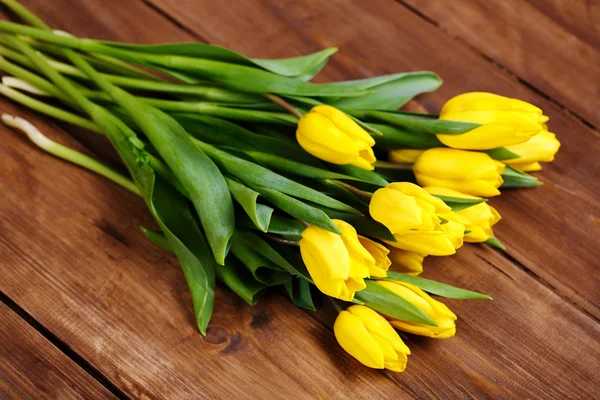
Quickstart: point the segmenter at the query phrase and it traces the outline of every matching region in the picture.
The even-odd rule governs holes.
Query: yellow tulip
[[[425,150],[423,149],[397,149],[389,151],[389,161],[393,163],[400,164],[413,164],[418,158]]]
[[[389,250],[383,245],[365,237],[359,235],[358,237],[359,241],[364,248],[372,255],[375,260],[375,264],[370,267],[369,272],[371,277],[387,277],[387,272],[391,264],[389,257],[388,259]]]
[[[537,171],[541,170],[540,162],[550,162],[554,160],[554,157],[561,145],[554,134],[547,131],[544,131],[532,137],[529,141],[524,143],[505,147],[509,150],[521,157],[502,161],[506,164],[520,169],[524,171]]]
[[[438,139],[448,147],[469,150],[484,150],[523,143],[544,130],[544,124],[550,119],[543,114],[542,110],[524,101],[484,92],[473,92],[459,95],[449,100],[443,107],[440,113],[439,120],[451,120],[477,123],[483,125],[462,134],[437,134]]]
[[[443,220],[437,215],[451,212],[450,208],[441,200],[431,195],[417,185],[406,182],[389,183],[385,188],[378,189],[373,195],[369,207],[370,214],[372,218],[386,226],[395,237],[396,242],[385,242],[390,246],[423,254],[434,255],[449,255],[457,252],[452,239],[441,224]]]
[[[334,334],[341,347],[353,357],[363,364],[371,368],[386,369],[397,372],[401,372],[405,369],[410,351],[398,334],[384,317],[366,306],[354,305],[339,314],[334,324]]]
[[[445,231],[454,247],[456,249],[460,248],[463,244],[463,240],[465,235],[465,230],[469,230],[471,225],[470,221],[465,217],[455,212],[451,212],[438,215],[444,220],[441,224],[442,229]]]
[[[375,259],[360,243],[355,229],[349,224],[341,220],[332,220],[342,234],[338,235],[313,225],[304,230],[300,242],[300,249],[302,258],[312,279],[319,290],[329,296],[346,301],[352,301],[356,292],[366,287],[364,279],[370,276],[370,270],[375,269]]]
[[[457,214],[466,218],[470,222],[466,228],[469,232],[464,235],[464,241],[474,243],[484,242],[494,236],[492,228],[501,218],[497,210],[488,204],[484,202],[455,212]],[[430,193],[445,196],[469,199],[480,199],[477,197],[464,194],[447,188],[430,187],[423,188]]]
[[[426,255],[419,253],[404,250],[393,247],[389,247],[390,252],[388,256],[391,262],[390,268],[394,271],[414,276],[423,273],[423,262]]]
[[[314,107],[299,120],[296,137],[298,142],[303,149],[318,158],[334,164],[350,164],[368,170],[374,170],[373,164],[376,160],[372,148],[376,141],[351,118],[341,111],[328,105],[320,105]]]
[[[422,187],[431,186],[448,188],[464,193],[478,196],[491,197],[500,194],[499,188],[503,182],[502,173],[505,168],[504,164],[491,158],[485,153],[443,148],[433,148],[424,152],[414,164],[413,169],[418,182]]]
[[[385,281],[377,281],[377,283],[389,290],[400,296],[414,305],[422,311],[435,322],[438,326],[430,326],[392,319],[390,321],[391,325],[400,330],[418,335],[441,339],[445,338],[449,338],[455,335],[456,331],[455,321],[457,317],[446,305],[432,298],[425,292],[419,288],[404,282],[387,280]]]

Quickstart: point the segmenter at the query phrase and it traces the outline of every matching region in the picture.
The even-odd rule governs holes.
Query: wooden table
[[[215,315],[206,337],[200,336],[193,323],[190,297],[176,260],[147,242],[137,228],[152,222],[141,200],[110,182],[40,152],[13,130],[0,127],[0,398],[274,399],[279,398],[504,398],[589,399],[599,396],[600,344],[600,228],[600,134],[600,3],[596,0],[253,0],[224,2],[217,0],[28,0],[22,2],[54,27],[81,36],[144,43],[205,40],[256,57],[294,56],[337,45],[341,50],[319,77],[321,81],[360,78],[401,71],[434,70],[446,81],[438,92],[417,98],[407,108],[437,112],[447,98],[465,91],[489,91],[529,101],[543,108],[563,145],[554,163],[537,175],[546,183],[539,189],[509,191],[491,201],[504,217],[495,231],[508,248],[507,255],[481,246],[467,245],[455,256],[427,260],[425,276],[492,295],[495,301],[448,301],[459,317],[457,337],[439,341],[411,337],[408,342],[412,352],[406,373],[398,374],[367,369],[340,350],[331,332],[333,314],[304,312],[276,293],[268,296],[251,308],[226,289],[218,288]],[[1,100],[2,111],[24,116],[57,141],[104,156],[106,148],[98,140]]]

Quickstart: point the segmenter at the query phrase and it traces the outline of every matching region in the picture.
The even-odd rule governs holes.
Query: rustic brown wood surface
[[[7,399],[43,398],[48,399],[112,399],[116,397],[44,337],[41,333],[37,331],[26,321],[12,310],[5,303],[0,303],[0,372],[0,398]]]
[[[193,323],[189,293],[176,260],[144,240],[137,226],[153,224],[141,200],[109,182],[37,151],[15,131],[0,127],[0,289],[3,302],[31,317],[23,319],[3,305],[0,311],[0,359],[9,363],[0,367],[0,388],[23,398],[62,397],[199,398],[595,398],[600,388],[596,374],[600,366],[600,249],[597,245],[600,216],[599,150],[600,134],[589,124],[597,126],[598,78],[594,82],[592,56],[579,58],[582,45],[598,55],[597,25],[582,22],[595,15],[594,2],[531,0],[521,13],[505,7],[501,26],[529,39],[512,44],[520,50],[509,53],[509,37],[494,32],[494,24],[501,24],[476,1],[455,1],[446,11],[430,1],[240,1],[226,5],[218,0],[131,0],[111,1],[30,0],[22,2],[54,27],[83,36],[140,43],[201,40],[227,46],[254,57],[280,57],[296,55],[334,45],[341,48],[319,80],[360,78],[385,73],[426,69],[438,72],[446,82],[437,93],[420,97],[409,107],[436,112],[448,97],[468,90],[484,90],[524,99],[544,108],[563,145],[555,162],[537,175],[546,183],[539,189],[511,191],[492,201],[504,217],[495,231],[509,249],[507,256],[487,248],[467,245],[455,256],[427,260],[425,276],[491,294],[495,301],[448,301],[459,317],[457,337],[436,342],[412,337],[406,340],[412,351],[407,371],[402,375],[366,369],[339,349],[331,332],[333,312],[308,313],[295,308],[288,300],[274,292],[251,308],[226,289],[218,289],[214,319],[206,337],[199,336]],[[1,110],[28,118],[54,140],[98,153],[97,140],[90,142],[84,133],[78,133],[79,143],[65,129],[2,99]],[[551,21],[539,32],[525,25],[543,9]],[[552,53],[530,65],[526,62],[545,47]],[[565,31],[578,40],[562,42]]]

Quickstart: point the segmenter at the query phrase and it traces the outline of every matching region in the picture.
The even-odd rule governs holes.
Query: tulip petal
[[[364,142],[369,147],[375,145],[375,140],[359,125],[351,118],[343,112],[334,107],[326,105],[320,105],[313,108],[311,112],[320,113],[330,120],[336,127],[352,138]]]
[[[334,324],[334,333],[338,342],[343,349],[360,362],[365,365],[372,368],[380,369],[384,369],[384,356],[376,341],[367,330],[359,318],[348,311],[342,311],[338,316]]]
[[[439,230],[433,231],[417,231],[413,233],[403,235],[399,234],[394,235],[396,242],[387,242],[390,246],[409,251],[428,255],[441,256],[451,255],[456,253],[456,249],[449,238],[447,233]]]
[[[398,334],[386,319],[374,310],[364,306],[351,306],[346,310],[360,319],[365,327],[371,334],[379,336],[388,343],[390,344],[393,349],[400,352],[404,352],[408,351],[407,354],[411,353]]]

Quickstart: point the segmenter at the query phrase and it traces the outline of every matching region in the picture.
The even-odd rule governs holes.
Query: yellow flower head
[[[389,250],[383,245],[365,237],[359,235],[358,237],[361,244],[373,257],[375,260],[375,264],[371,266],[369,272],[371,277],[387,277],[387,272],[391,264],[389,257],[388,259]]]
[[[382,369],[387,369],[397,372],[401,372],[405,369],[410,351],[398,334],[386,319],[368,307],[360,305],[354,305],[339,314],[334,324],[334,333],[338,342],[343,349],[363,364],[371,368]]]
[[[509,150],[521,157],[502,161],[506,164],[520,169],[524,171],[537,171],[541,170],[540,162],[550,162],[554,160],[554,156],[558,151],[560,147],[560,143],[554,134],[547,131],[544,131],[534,136],[528,141],[524,143],[505,147]]]
[[[299,120],[296,137],[298,142],[303,149],[318,158],[334,164],[350,164],[368,170],[374,170],[373,164],[376,160],[372,148],[376,141],[349,116],[336,108],[326,105],[320,105],[314,107]]]
[[[494,236],[492,228],[501,218],[497,210],[485,202],[455,212],[468,220],[467,229],[469,232],[464,235],[464,241],[474,243],[484,242]],[[464,194],[447,188],[430,187],[423,188],[430,193],[445,196],[469,199],[480,199],[477,197]]]
[[[426,255],[419,253],[404,250],[393,247],[389,247],[390,252],[388,256],[391,262],[391,270],[414,276],[421,274],[423,271],[423,262]]]
[[[389,161],[393,163],[400,164],[413,164],[418,158],[425,150],[423,149],[397,149],[389,151]]]
[[[432,298],[426,293],[418,287],[403,282],[387,280],[385,281],[377,281],[377,283],[400,296],[414,305],[422,311],[435,322],[438,326],[430,326],[392,319],[390,321],[391,325],[400,330],[418,335],[441,339],[453,337],[456,331],[455,321],[457,317],[446,305]]]
[[[303,231],[300,246],[301,255],[311,277],[319,290],[329,296],[346,301],[352,301],[356,292],[365,288],[364,278],[369,278],[371,270],[376,270],[376,260],[359,241],[356,230],[349,224],[341,220],[332,220],[342,234],[336,234],[315,226],[310,226]]]
[[[469,150],[484,150],[523,143],[542,131],[549,118],[543,114],[542,110],[526,102],[519,100],[484,92],[473,92],[459,95],[449,100],[442,108],[439,119],[479,123],[481,126],[462,134],[437,134],[438,139],[448,147]]]
[[[499,188],[503,182],[502,173],[505,168],[504,164],[493,159],[484,153],[444,148],[433,148],[424,152],[414,164],[413,169],[418,182],[422,187],[430,186],[441,187],[455,190],[463,193],[477,196],[492,197],[500,194]]]
[[[441,200],[431,195],[417,185],[406,182],[397,182],[389,184],[384,188],[379,189],[374,193],[369,206],[370,214],[372,218],[386,226],[395,237],[396,242],[387,242],[388,245],[405,250],[430,255],[447,255],[454,254],[456,250],[455,241],[442,225],[444,221],[439,215],[450,213],[451,209]]]

